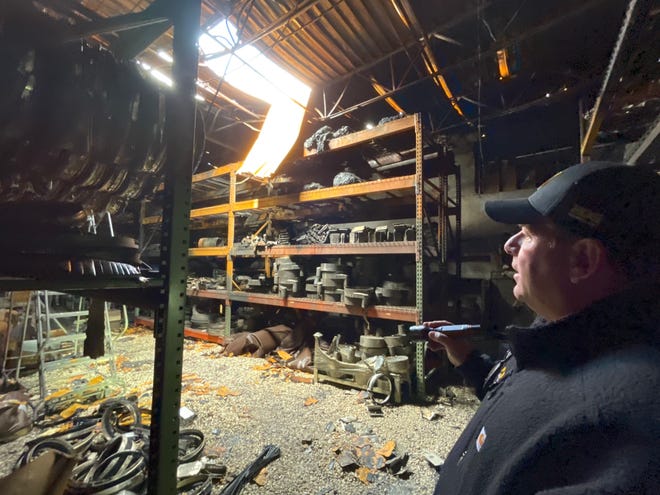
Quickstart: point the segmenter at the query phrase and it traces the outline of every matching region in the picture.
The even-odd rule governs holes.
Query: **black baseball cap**
[[[650,254],[657,259],[660,249],[660,175],[649,169],[612,162],[590,162],[571,166],[553,176],[545,182],[528,198],[485,201],[485,213],[496,222],[515,224],[535,224],[549,220],[577,236],[596,238],[600,240],[609,248],[621,254]]]

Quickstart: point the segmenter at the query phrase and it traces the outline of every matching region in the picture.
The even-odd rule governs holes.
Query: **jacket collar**
[[[538,320],[530,327],[508,327],[507,332],[519,367],[546,367],[564,370],[588,361],[601,354],[637,344],[645,344],[659,347],[660,299],[660,283],[647,284],[632,287],[597,301],[580,312],[553,322]]]

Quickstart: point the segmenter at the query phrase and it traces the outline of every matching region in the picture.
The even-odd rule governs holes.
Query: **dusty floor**
[[[256,482],[249,483],[241,493],[278,495],[365,494],[405,495],[431,493],[438,473],[426,459],[428,453],[444,457],[476,409],[477,401],[466,389],[456,389],[459,399],[451,402],[444,397],[425,405],[406,404],[383,407],[383,417],[372,417],[367,410],[368,399],[363,392],[327,384],[313,384],[311,374],[292,371],[279,365],[276,361],[249,357],[223,357],[218,345],[187,339],[184,350],[184,366],[182,404],[194,412],[197,416],[184,426],[199,429],[205,434],[205,454],[217,457],[217,461],[227,467],[227,475],[215,484],[213,493],[217,493],[260,454],[266,445],[276,445],[281,451],[280,457],[269,464]],[[134,392],[147,399],[152,384],[153,362],[153,339],[148,329],[125,334],[114,343],[118,375],[125,393]],[[0,446],[0,477],[7,474],[22,450],[25,441],[42,433],[36,427],[28,436]],[[387,467],[364,467],[374,450],[387,459],[409,455],[404,473],[394,473]],[[357,451],[367,454],[358,457],[358,466],[340,467],[346,458]],[[36,373],[20,381],[32,390],[38,390]],[[107,367],[100,365],[86,373],[108,373]]]

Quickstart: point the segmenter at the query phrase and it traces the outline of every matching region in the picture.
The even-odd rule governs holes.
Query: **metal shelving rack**
[[[232,302],[291,308],[417,323],[424,321],[425,296],[424,291],[424,204],[431,196],[437,198],[435,212],[440,219],[436,239],[436,249],[446,275],[450,226],[449,217],[454,215],[456,228],[453,239],[455,257],[460,260],[460,177],[450,152],[446,152],[439,160],[437,179],[438,185],[431,184],[425,174],[421,115],[417,114],[388,122],[376,128],[357,132],[331,140],[327,143],[329,152],[358,146],[396,134],[409,133],[414,136],[415,156],[415,170],[413,174],[283,195],[236,201],[236,173],[242,163],[233,163],[214,170],[193,176],[192,181],[196,183],[223,175],[229,175],[229,194],[226,202],[216,205],[192,209],[190,213],[191,219],[227,218],[227,246],[189,248],[189,256],[212,256],[226,259],[227,281],[232,280],[234,259],[234,215],[238,212],[266,210],[276,207],[371,195],[375,198],[384,193],[415,195],[415,241],[344,244],[270,246],[254,255],[268,259],[286,256],[407,254],[415,257],[415,305],[406,307],[376,305],[363,308],[340,303],[300,297],[280,297],[275,295],[231,290],[188,290],[187,296],[224,300],[226,328],[224,333],[229,336]],[[423,370],[424,343],[420,342],[417,352],[418,395],[424,395]],[[450,198],[447,175],[456,174],[456,188],[454,200]],[[160,215],[143,218],[143,224],[156,224],[163,220]]]
[[[153,397],[148,478],[148,494],[153,495],[173,495],[177,493],[177,479],[179,419],[183,349],[183,329],[186,287],[189,234],[189,218],[195,124],[195,83],[198,61],[197,41],[199,34],[201,7],[201,0],[157,0],[160,10],[150,18],[146,13],[121,15],[117,17],[87,22],[80,31],[85,36],[145,27],[155,23],[167,22],[174,28],[172,77],[175,88],[167,94],[166,120],[167,156],[164,166],[164,189],[160,276],[152,279],[139,278],[106,280],[65,278],[36,280],[32,279],[0,278],[0,290],[58,290],[136,306],[154,308],[156,313],[154,328],[155,343]]]

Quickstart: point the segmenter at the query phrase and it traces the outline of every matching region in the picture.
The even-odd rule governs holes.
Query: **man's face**
[[[511,237],[505,244],[504,248],[506,252],[512,256],[512,267],[515,272],[514,276],[515,286],[513,290],[514,297],[525,304],[540,316],[552,321],[565,315],[564,311],[566,299],[570,296],[570,289],[569,266],[571,242],[559,235],[555,227],[549,224],[539,225],[522,225],[519,232]]]

